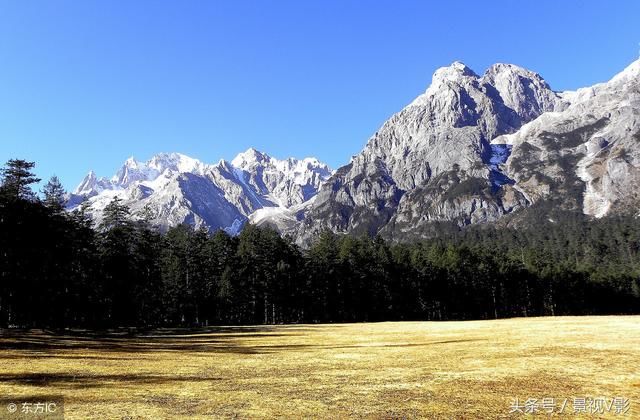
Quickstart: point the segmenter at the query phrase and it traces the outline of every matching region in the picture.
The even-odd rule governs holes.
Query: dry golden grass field
[[[516,396],[522,406],[527,398],[537,398],[538,412],[527,418],[549,418],[542,405],[542,398],[554,398],[555,409],[548,399],[546,408],[558,413],[564,400],[568,399],[562,416],[574,416],[574,402],[580,407],[582,398],[590,399],[622,397],[629,399],[630,409],[626,416],[616,415],[612,407],[603,413],[577,415],[586,418],[640,418],[640,317],[616,316],[608,317],[566,317],[457,322],[414,322],[212,328],[198,331],[159,331],[139,336],[54,335],[36,331],[2,331],[0,339],[0,395],[15,397],[50,395],[64,395],[66,418],[323,418],[513,418],[523,414],[511,413]]]

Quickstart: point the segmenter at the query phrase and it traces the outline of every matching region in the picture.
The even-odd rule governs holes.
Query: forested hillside
[[[197,326],[217,324],[251,324],[421,320],[486,319],[519,316],[640,313],[640,221],[632,216],[594,219],[575,213],[559,213],[552,218],[542,218],[519,229],[481,225],[461,231],[446,229],[435,239],[408,243],[389,243],[378,237],[337,236],[327,231],[320,232],[309,249],[302,249],[273,230],[247,225],[236,238],[219,231],[213,234],[181,224],[162,235],[144,220],[133,220],[127,207],[116,199],[107,206],[103,221],[95,227],[82,208],[70,214],[64,210],[64,190],[55,176],[45,185],[40,198],[30,187],[39,181],[33,174],[34,163],[11,159],[3,169],[0,191],[0,327],[72,327],[105,328],[124,326]]]

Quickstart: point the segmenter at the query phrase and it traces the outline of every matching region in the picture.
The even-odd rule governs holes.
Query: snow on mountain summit
[[[201,173],[205,170],[207,165],[198,160],[179,153],[159,153],[151,158],[147,164],[150,168],[155,169],[161,173],[168,169],[181,173]]]
[[[95,173],[91,170],[89,173],[78,186],[73,194],[91,196],[100,193],[105,190],[113,190],[124,189],[134,184],[147,181],[152,181],[156,179],[167,170],[177,173],[203,173],[207,166],[200,161],[178,153],[160,153],[155,155],[145,163],[137,160],[133,157],[128,158],[114,176],[109,179],[105,178],[97,178]]]
[[[268,155],[264,154],[253,148],[250,148],[244,152],[238,154],[231,162],[234,167],[244,169],[244,168],[253,164],[259,164],[266,161],[270,158]]]
[[[290,158],[281,160],[269,156],[252,148],[238,155],[230,162],[234,167],[241,182],[250,184],[254,190],[278,206],[287,208],[293,205],[300,204],[313,196],[321,185],[332,173],[328,166],[319,162],[316,158],[306,158],[302,159]],[[246,177],[240,173],[246,173]]]
[[[622,71],[612,78],[609,83],[623,83],[631,81],[637,81],[637,78],[640,77],[640,58],[630,64]]]
[[[88,200],[89,210],[96,222],[100,222],[105,206],[117,196],[131,208],[133,215],[144,212],[152,215],[152,223],[164,229],[182,223],[189,223],[197,227],[203,226],[212,229],[222,228],[235,234],[253,212],[264,207],[277,207],[283,209],[302,203],[315,195],[319,187],[331,175],[331,169],[314,158],[278,160],[252,148],[236,156],[232,162],[222,160],[217,164],[210,165],[180,153],[158,153],[144,163],[132,157],[126,160],[111,179],[98,178],[92,170],[78,186],[69,201],[69,209],[77,208],[83,200]]]

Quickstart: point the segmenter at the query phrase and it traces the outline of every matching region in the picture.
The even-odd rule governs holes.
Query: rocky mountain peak
[[[563,110],[568,106],[568,102],[563,100],[557,93],[553,92],[546,81],[537,73],[512,64],[498,63],[489,67],[480,80],[489,92],[493,90],[498,94],[504,105],[513,110],[526,121],[533,119],[545,112]]]
[[[508,77],[512,78],[515,77],[523,77],[529,79],[542,79],[542,77],[536,72],[527,69],[517,65],[508,63],[495,63],[488,68],[483,75],[484,78],[489,79],[493,79],[499,76]]]
[[[77,187],[75,191],[76,194],[81,194],[92,190],[97,182],[97,178],[95,173],[92,169],[85,177]]]
[[[251,147],[244,152],[238,154],[230,163],[235,167],[243,169],[252,165],[265,163],[270,160],[270,156],[255,149],[256,148]]]
[[[637,80],[640,73],[640,61],[631,65],[608,83],[575,92],[555,93],[540,74],[515,65],[502,63],[493,65],[480,77],[463,63],[457,62],[437,70],[428,89],[402,110],[389,118],[371,137],[362,151],[328,180],[305,212],[305,219],[296,233],[302,243],[312,232],[327,228],[337,232],[373,233],[404,236],[425,233],[433,223],[447,222],[461,227],[475,223],[494,222],[508,214],[514,213],[542,199],[565,199],[567,208],[580,209],[585,201],[585,213],[599,215],[609,211],[630,182],[640,178],[633,139],[640,138],[638,119],[640,105]]]
[[[459,61],[454,61],[451,65],[437,69],[432,76],[432,86],[437,86],[443,83],[448,82],[460,83],[466,79],[476,79],[478,76],[473,70],[463,63]]]
[[[175,172],[184,173],[201,173],[207,165],[200,161],[180,153],[160,153],[153,156],[146,164],[149,168],[154,169],[160,173],[162,173],[168,169]]]

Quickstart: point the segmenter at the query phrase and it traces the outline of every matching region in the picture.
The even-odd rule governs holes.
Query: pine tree
[[[104,278],[104,288],[109,309],[110,322],[117,324],[127,323],[136,319],[137,310],[134,306],[136,289],[139,278],[135,270],[135,231],[134,226],[129,217],[129,208],[122,204],[120,198],[116,197],[105,207],[103,220],[99,227],[100,233],[99,247],[102,264],[102,271]]]
[[[0,188],[0,194],[6,195],[9,199],[16,200],[20,199],[32,201],[36,198],[34,193],[31,189],[30,185],[40,182],[40,179],[36,177],[32,171],[36,163],[18,159],[10,159],[0,172],[2,176],[2,184]]]
[[[104,208],[103,219],[99,227],[100,230],[104,232],[116,228],[123,228],[131,225],[129,206],[122,204],[122,200],[117,196],[112,199],[112,201]]]
[[[43,204],[50,209],[55,213],[59,213],[63,210],[66,203],[65,196],[66,193],[58,177],[54,175],[50,179],[47,183],[43,188],[42,192],[44,196]]]

